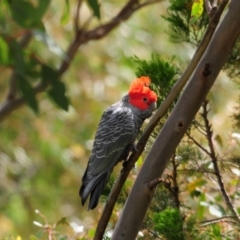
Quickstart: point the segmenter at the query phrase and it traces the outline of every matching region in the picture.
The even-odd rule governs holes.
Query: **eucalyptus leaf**
[[[43,16],[48,8],[50,1],[51,0],[38,1],[37,0],[38,4],[37,6],[33,5],[30,1],[22,0],[9,0],[7,1],[10,11],[11,15],[14,21],[21,26],[25,28],[32,28],[41,25],[41,21]]]
[[[189,22],[194,23],[201,17],[201,16],[203,12],[203,0],[195,0],[192,6],[191,13],[191,21]]]
[[[99,4],[97,0],[88,0],[88,3],[94,14],[94,16],[96,16],[99,20],[100,18],[100,8]]]
[[[65,6],[63,14],[60,21],[62,25],[64,25],[68,23],[70,14],[70,5],[69,0],[65,0]]]
[[[38,103],[36,99],[35,93],[30,83],[23,78],[21,77],[19,77],[19,82],[18,80],[20,90],[26,102],[35,113],[38,113],[39,111]]]
[[[59,81],[59,82],[54,83],[48,92],[48,94],[53,101],[61,108],[66,111],[68,111],[69,103],[69,101],[66,95],[66,88],[64,84],[64,83]]]
[[[0,36],[0,64],[5,65],[7,65],[9,62],[9,48],[7,43],[4,38]]]
[[[58,82],[59,81],[59,77],[57,71],[50,67],[46,65],[42,65],[41,74],[41,78],[43,83],[47,84],[51,83],[53,84]]]

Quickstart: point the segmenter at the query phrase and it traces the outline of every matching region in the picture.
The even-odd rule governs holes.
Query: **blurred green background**
[[[132,17],[102,39],[88,42],[80,47],[76,56],[67,71],[62,78],[67,87],[67,92],[71,105],[68,112],[61,110],[43,92],[37,96],[40,106],[40,113],[36,115],[27,105],[16,110],[3,121],[0,126],[0,239],[15,239],[19,236],[23,239],[28,239],[30,235],[37,233],[40,229],[34,221],[44,224],[44,219],[35,210],[39,210],[44,216],[49,224],[54,224],[65,216],[70,226],[60,225],[57,231],[74,236],[78,230],[86,233],[90,238],[104,206],[102,202],[94,211],[87,211],[87,207],[81,207],[78,192],[91,149],[93,139],[99,120],[104,109],[121,98],[127,92],[129,84],[135,77],[135,64],[130,58],[135,55],[142,59],[150,59],[152,53],[159,54],[162,58],[171,59],[173,55],[179,66],[183,69],[190,59],[193,49],[185,44],[173,43],[169,41],[167,22],[160,16],[166,13],[167,1],[163,2],[145,7],[136,12]],[[65,24],[60,23],[66,7],[66,1],[52,0],[43,20],[46,31],[54,40],[59,47],[55,51],[51,51],[42,41],[32,40],[27,51],[34,52],[57,69],[62,60],[59,48],[64,51],[71,42],[74,36],[73,19],[78,1],[70,1],[70,12],[69,21]],[[239,92],[234,83],[227,80],[225,75],[221,75],[210,96],[213,100],[212,117],[217,134],[223,135],[223,139],[227,139],[231,133],[232,123],[229,119]],[[117,14],[122,5],[122,1],[116,0],[101,2],[101,18],[100,23],[108,20]],[[16,37],[22,30],[11,18],[3,3],[1,3],[1,25]],[[1,77],[0,86],[0,100],[3,101],[6,97],[11,69],[0,66]],[[87,20],[91,12],[84,1],[80,15],[81,23]],[[129,179],[135,179],[138,169],[138,165],[131,175]],[[95,26],[99,24],[98,20],[93,20],[90,26]],[[116,177],[120,165],[114,172]],[[115,221],[119,213],[116,212]]]

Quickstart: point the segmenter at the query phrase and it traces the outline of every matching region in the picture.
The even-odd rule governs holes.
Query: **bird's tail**
[[[102,193],[108,179],[108,173],[104,173],[100,175],[92,178],[93,179],[89,180],[84,176],[82,181],[82,185],[80,189],[79,194],[81,198],[82,205],[84,205],[89,195],[90,195],[90,199],[88,207],[88,211],[89,209],[93,209],[97,206],[100,196]]]

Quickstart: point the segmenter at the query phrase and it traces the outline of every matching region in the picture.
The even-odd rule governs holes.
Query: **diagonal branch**
[[[111,239],[134,239],[136,238],[142,222],[149,206],[154,195],[154,191],[148,187],[148,183],[153,179],[161,177],[171,156],[174,151],[193,120],[207,94],[211,88],[219,73],[230,54],[234,43],[239,36],[240,32],[239,23],[240,25],[240,14],[239,16],[240,6],[238,0],[233,0],[229,6],[229,8],[214,34],[205,52],[191,76],[189,82],[174,108],[167,121],[162,128],[145,160],[128,197],[117,223]],[[214,67],[212,72],[208,78],[204,82],[200,75],[206,62],[214,63]],[[226,49],[226,51],[221,51],[221,49]],[[228,28],[230,24],[232,28]]]
[[[76,14],[74,18],[74,24],[75,32],[77,33],[79,30],[80,29],[79,24],[79,15],[82,2],[82,0],[78,0],[76,11],[76,13],[74,14]]]
[[[227,219],[232,219],[236,218],[234,216],[226,215],[218,218],[216,218],[209,220],[199,222],[199,225],[200,223],[202,227],[203,227],[213,224],[221,222],[225,222],[230,221]],[[235,222],[234,219],[233,221]],[[231,220],[230,222],[232,222]]]
[[[151,119],[147,125],[141,137],[138,142],[136,147],[139,151],[133,151],[133,152],[125,163],[112,189],[109,197],[106,203],[102,214],[97,227],[94,240],[101,239],[107,226],[109,220],[112,214],[113,209],[116,202],[119,194],[130,172],[134,166],[136,162],[143,152],[148,139],[154,129],[157,125],[159,121],[164,115],[169,107],[179,94],[193,72],[198,63],[202,56],[210,41],[216,28],[222,13],[226,6],[229,0],[224,0],[215,15],[211,19],[208,27],[205,34],[196,51],[192,59],[187,68],[181,77],[176,83],[171,90],[169,94],[165,100],[161,104],[161,105]]]
[[[138,0],[130,0],[116,16],[112,20],[107,23],[95,28],[95,29],[86,32],[86,31],[79,30],[76,35],[73,41],[69,46],[66,54],[67,58],[63,60],[58,70],[60,77],[69,67],[71,62],[75,56],[79,47],[83,44],[91,40],[96,40],[101,38],[108,34],[112,30],[120,24],[121,22],[126,20],[138,9],[139,5],[135,5],[138,3]],[[171,93],[163,103],[148,125],[146,131],[147,135],[140,140],[146,142],[148,138],[148,132],[152,131],[156,125],[156,124],[164,114],[169,105],[170,105],[179,93],[191,75],[207,46],[216,28],[218,22],[223,11],[225,7],[229,0],[224,0],[220,6],[218,10],[210,20],[210,23],[206,32],[193,58],[185,72],[183,74],[181,78],[176,84],[172,90]],[[12,99],[7,99],[1,104],[0,109],[0,122],[2,121],[12,112],[25,104],[23,97],[22,96]],[[34,87],[35,95],[46,90],[47,86],[40,82]],[[148,1],[149,3],[153,3],[156,1]],[[140,6],[144,6],[143,2]]]
[[[207,116],[208,112],[207,107],[208,103],[206,99],[203,103],[203,111],[202,115],[206,129],[207,135],[206,135],[210,151],[210,154],[212,162],[217,179],[220,190],[224,198],[226,204],[233,215],[240,224],[240,217],[237,212],[237,211],[233,205],[229,196],[225,188],[223,181],[218,165],[218,160],[215,151],[214,146],[212,140],[212,133],[211,126],[208,120]]]
[[[189,137],[188,138],[192,140],[194,144],[209,156],[210,154],[210,152],[205,148],[196,140],[188,133],[185,134]]]
[[[204,0],[205,6],[206,12],[207,10],[208,15],[210,18],[214,15],[217,10],[217,1],[219,0],[214,0],[211,4],[210,0]]]
[[[171,160],[172,166],[172,173],[173,174],[169,175],[169,177],[172,181],[173,186],[170,189],[171,192],[174,198],[176,208],[180,209],[180,205],[179,192],[179,185],[177,180],[178,176],[178,168],[179,164],[176,160],[176,157],[175,152],[172,156],[170,162]]]
[[[203,37],[196,50],[194,55],[185,71],[183,73],[181,77],[175,84],[171,90],[170,93],[161,105],[154,116],[151,119],[148,125],[147,126],[145,131],[152,131],[155,127],[154,123],[158,122],[162,117],[164,115],[168,108],[176,98],[179,94],[192,74],[206,49],[213,35],[218,24],[220,18],[228,2],[228,0],[223,0],[222,4],[219,7],[217,11],[210,19],[210,21],[207,29]]]

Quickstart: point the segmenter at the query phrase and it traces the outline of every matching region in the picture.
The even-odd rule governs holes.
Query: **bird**
[[[93,209],[98,205],[99,199],[114,167],[120,161],[125,160],[133,147],[135,147],[134,143],[142,125],[145,119],[151,117],[152,113],[156,109],[157,95],[150,87],[151,79],[147,76],[142,76],[135,79],[131,84],[127,95],[123,96],[122,99],[109,107],[104,111],[99,123],[96,133],[91,154],[84,174],[82,178],[82,184],[79,191],[82,205],[84,205],[90,194],[90,198],[88,206],[88,210]]]

